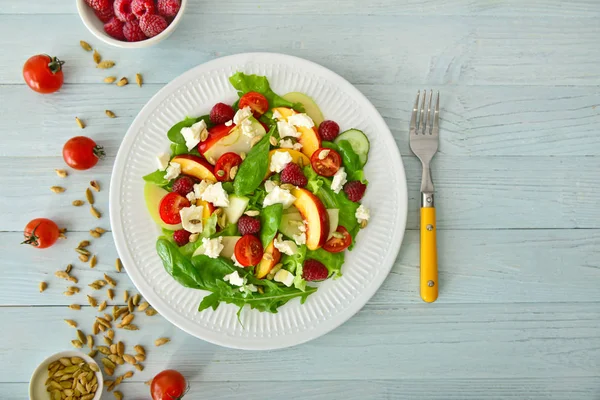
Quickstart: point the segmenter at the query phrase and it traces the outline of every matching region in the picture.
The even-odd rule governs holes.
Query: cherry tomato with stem
[[[246,107],[250,107],[252,110],[255,117],[257,118],[264,114],[269,109],[269,105],[268,101],[265,96],[257,92],[248,92],[241,97],[238,106],[240,110]]]
[[[263,256],[263,247],[261,241],[255,236],[251,234],[246,234],[239,239],[235,246],[234,252],[236,260],[244,267],[248,267],[256,265],[260,262]]]
[[[340,225],[334,233],[332,237],[323,245],[323,249],[329,252],[334,253],[342,252],[350,246],[352,242],[352,238],[346,228]]]
[[[334,175],[340,168],[342,164],[342,159],[339,153],[332,149],[324,148],[320,148],[313,153],[311,157],[311,164],[315,172],[320,175],[326,177],[330,177]]]
[[[177,400],[182,399],[189,389],[184,376],[176,370],[164,370],[155,376],[152,381],[150,388],[152,400]]]
[[[159,205],[159,214],[164,223],[171,224],[178,224],[182,222],[180,214],[180,210],[186,207],[190,207],[190,202],[187,198],[176,192],[171,192],[164,196]]]
[[[238,167],[243,161],[241,157],[237,154],[233,152],[227,152],[220,157],[217,161],[215,165],[214,174],[219,181],[224,182],[229,181],[233,181],[233,177],[230,176],[230,172],[234,167]]]
[[[54,221],[46,218],[38,218],[30,221],[26,226],[24,230],[24,236],[25,240],[20,244],[28,244],[37,248],[46,248],[51,246],[56,242],[60,235],[60,229]]]
[[[45,54],[41,54],[30,57],[23,66],[23,76],[25,81],[30,88],[39,93],[46,94],[55,92],[59,90],[63,84],[64,80],[64,77],[62,69],[64,62],[55,57],[52,57]]]
[[[66,142],[63,148],[63,157],[67,165],[78,170],[86,170],[96,165],[99,159],[105,158],[105,154],[103,147],[99,146],[90,138],[83,136],[78,136],[70,139]]]

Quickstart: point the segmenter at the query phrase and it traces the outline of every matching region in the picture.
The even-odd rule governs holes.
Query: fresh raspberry
[[[167,28],[168,24],[164,17],[157,15],[146,14],[139,20],[141,29],[147,37],[153,37],[161,33]]]
[[[288,183],[300,187],[304,187],[307,185],[308,181],[301,168],[297,164],[293,163],[288,163],[282,171],[280,177],[281,183]]]
[[[355,202],[359,202],[363,197],[366,190],[367,186],[359,181],[351,181],[346,183],[343,189],[346,194],[351,201]]]
[[[95,15],[104,23],[105,23],[109,22],[112,17],[114,17],[114,9],[112,5],[107,8],[103,10],[97,11],[99,10],[94,10]]]
[[[115,17],[112,17],[108,22],[104,24],[104,29],[107,34],[114,38],[118,40],[126,40],[123,32],[123,28],[124,24],[119,20]]]
[[[304,261],[303,270],[303,278],[307,281],[320,281],[325,280],[329,276],[329,272],[325,265],[318,261],[313,259],[308,259]]]
[[[232,107],[226,104],[222,103],[215,104],[210,113],[210,120],[213,124],[218,125],[223,124],[233,119],[235,113]]]
[[[108,8],[112,8],[112,2],[109,0],[85,0],[86,4],[96,11],[104,11]]]
[[[120,20],[124,22],[132,21],[136,19],[136,17],[133,13],[131,7],[131,0],[116,0],[114,3],[114,12],[116,17]]]
[[[260,231],[261,225],[259,220],[255,218],[248,216],[244,215],[239,218],[238,223],[238,229],[241,235],[252,234],[256,234]]]
[[[189,241],[189,240],[191,233],[183,229],[179,229],[181,230],[176,230],[173,234],[173,238],[177,245],[179,246],[183,246],[190,242]]]
[[[140,41],[147,39],[147,38],[140,28],[138,21],[132,21],[130,22],[126,22],[123,28],[123,32],[125,37],[127,41],[131,42],[135,42]]]
[[[339,125],[335,122],[330,120],[326,120],[319,125],[318,132],[322,140],[327,141],[333,141],[338,135],[340,130]]]
[[[188,193],[192,192],[194,189],[195,180],[189,176],[184,175],[178,178],[173,184],[172,191],[180,194],[185,197],[186,197]]]
[[[157,4],[158,12],[162,15],[168,17],[175,17],[180,9],[180,0],[158,0]]]
[[[131,11],[135,14],[137,18],[141,18],[143,16],[147,14],[156,14],[156,8],[153,0],[133,0],[131,4]]]

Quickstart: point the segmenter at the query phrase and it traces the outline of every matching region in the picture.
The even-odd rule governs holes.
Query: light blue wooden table
[[[91,246],[100,263],[93,271],[77,260],[72,249],[95,225],[110,229],[107,215],[97,222],[86,209],[73,209],[70,201],[81,197],[90,178],[108,188],[112,162],[129,124],[147,100],[167,82],[194,66],[223,55],[251,51],[281,52],[307,58],[340,73],[359,88],[378,108],[393,132],[407,171],[410,205],[406,238],[390,276],[366,307],[338,330],[310,343],[282,351],[246,352],[221,348],[190,337],[158,316],[139,320],[141,331],[124,339],[127,344],[142,343],[149,349],[145,369],[121,386],[127,399],[147,399],[146,381],[163,368],[176,367],[191,380],[190,399],[400,399],[600,399],[600,3],[596,0],[446,0],[372,0],[311,0],[245,1],[192,0],[183,22],[171,38],[150,50],[124,51],[104,46],[87,32],[76,13],[74,0],[2,0],[0,4],[0,285],[0,399],[26,399],[29,374],[46,355],[69,348],[75,332],[61,320],[73,317],[89,332],[94,312],[68,310],[67,303],[83,303],[89,288],[71,299],[61,295],[67,285],[53,277],[54,271],[73,262],[75,275],[85,284],[114,269],[115,247],[109,232]],[[437,189],[441,293],[438,303],[422,304],[418,295],[418,242],[417,207],[420,169],[406,142],[409,112],[417,89],[436,88],[442,92],[441,146],[432,168]],[[21,65],[31,54],[46,52],[65,59],[66,86],[57,95],[41,96],[27,89],[21,77]],[[65,181],[55,176],[53,168],[62,168],[61,147],[68,138],[83,133],[93,137],[106,148],[108,158],[91,171],[71,174]],[[26,221],[39,216],[52,217],[69,230],[67,240],[44,252],[19,245]],[[93,67],[90,55],[79,48],[81,38],[90,42],[107,58],[117,60],[116,76],[143,73],[146,85],[120,88],[101,83],[105,73]],[[118,304],[123,290],[136,291],[124,273],[118,276]],[[108,215],[108,190],[97,194],[98,210]],[[150,344],[156,337],[169,336],[173,342],[157,350]],[[59,184],[68,188],[63,195],[53,194],[48,187]],[[82,133],[74,122],[77,115],[89,125]],[[38,282],[44,280],[51,284],[46,292],[38,294]],[[106,119],[104,109],[112,109],[119,118]]]

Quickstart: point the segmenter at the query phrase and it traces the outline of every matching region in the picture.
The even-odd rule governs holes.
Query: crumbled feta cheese
[[[235,123],[235,125],[240,125],[242,121],[246,119],[251,116],[253,115],[251,108],[248,106],[237,111],[233,119],[233,123]]]
[[[238,286],[243,286],[244,284],[244,280],[243,278],[239,276],[238,271],[235,271],[230,274],[224,276],[223,279],[225,282],[229,282],[231,285]]]
[[[246,119],[242,121],[241,126],[242,133],[246,136],[250,138],[255,138],[253,137],[257,136],[257,131],[256,131],[252,122],[250,119]]]
[[[279,144],[280,148],[287,148],[295,150],[301,150],[303,145],[300,143],[295,143],[290,139],[280,139]]]
[[[278,249],[279,251],[283,253],[291,256],[297,253],[298,249],[297,245],[293,241],[287,240],[282,240],[282,239],[281,235],[277,235],[279,236],[275,238],[274,243],[274,247]]]
[[[282,189],[278,186],[275,186],[266,196],[263,201],[263,208],[273,204],[280,203],[282,204],[284,209],[288,208],[293,204],[296,199],[290,192],[290,191],[286,189]]]
[[[233,120],[228,120],[230,121],[225,122],[225,126],[229,127],[233,125]]]
[[[294,114],[289,117],[288,116],[287,122],[295,126],[310,128],[314,127],[314,123],[312,119],[305,113],[297,113],[299,114]]]
[[[266,180],[268,181],[265,181],[265,190],[267,193],[271,193],[276,186],[277,188],[277,184],[274,182],[270,180]]]
[[[276,110],[274,111],[273,112],[273,119],[281,119],[284,117],[278,112],[280,111]]]
[[[331,186],[331,190],[335,193],[339,193],[343,186],[347,181],[347,175],[345,172],[344,167],[342,167],[334,174]]]
[[[164,171],[168,167],[170,159],[170,154],[165,152],[159,154],[156,159],[157,165],[159,170]]]
[[[196,198],[196,199],[200,199],[202,196],[202,195],[210,183],[204,180],[203,179],[200,183],[194,184],[193,189],[194,187],[194,194]]]
[[[240,288],[240,291],[248,291],[253,293],[258,291],[257,287],[254,284],[247,284]]]
[[[296,138],[300,137],[300,134],[293,125],[285,121],[278,121],[277,124],[279,134],[280,138],[291,137],[296,137]]]
[[[233,262],[235,266],[242,268],[244,268],[244,266],[240,264],[235,256],[235,255],[234,253],[231,257],[231,259]]]
[[[186,197],[191,204],[195,204],[197,199],[196,198],[195,193],[192,191],[187,194]]]
[[[355,214],[356,220],[357,218],[358,223],[361,223],[363,221],[368,221],[370,217],[370,211],[362,205],[360,205],[356,211]]]
[[[271,156],[270,167],[270,171],[278,173],[282,171],[288,163],[292,162],[292,158],[288,151],[277,151]]]
[[[180,175],[181,171],[181,165],[178,163],[174,162],[170,162],[168,167],[167,167],[165,176],[163,177],[167,180],[171,180],[176,178]]]
[[[192,205],[189,207],[185,207],[181,209],[179,213],[181,217],[183,229],[192,233],[201,233],[203,229],[203,223],[202,219],[203,215],[203,207],[201,206]]]
[[[181,129],[181,133],[185,140],[189,152],[200,143],[201,139],[201,133],[208,128],[204,120],[199,120],[201,121],[195,123],[190,127],[185,127]]]
[[[305,244],[306,244],[306,233],[301,233],[298,235],[293,235],[293,238],[295,242],[298,246]]]
[[[203,254],[211,258],[218,258],[220,254],[224,247],[222,243],[222,236],[213,239],[203,238],[202,241]]]
[[[288,271],[284,269],[280,269],[275,275],[273,279],[277,282],[283,283],[285,286],[290,287],[293,283],[294,279],[294,275],[292,274]]]
[[[222,182],[218,182],[213,184],[208,185],[204,191],[201,196],[202,200],[212,203],[216,207],[225,207],[229,206],[229,198],[227,193],[222,187]]]
[[[324,149],[326,150],[321,150],[318,155],[318,159],[320,160],[324,160],[329,155],[330,151],[329,149]]]

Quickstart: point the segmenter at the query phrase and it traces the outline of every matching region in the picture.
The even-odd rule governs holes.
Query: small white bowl
[[[121,41],[113,38],[104,31],[104,25],[95,14],[92,8],[87,5],[84,0],[76,0],[77,9],[83,23],[94,36],[106,43],[121,48],[142,48],[151,46],[160,42],[170,36],[174,31],[182,19],[188,0],[180,0],[181,6],[179,11],[174,19],[165,30],[158,35],[142,41],[134,42]]]
[[[64,351],[55,354],[47,358],[36,368],[31,377],[29,387],[29,400],[48,400],[49,398],[45,383],[48,377],[48,365],[53,362],[61,358],[65,357],[69,358],[74,357],[79,357],[85,360],[89,364],[94,364],[99,365],[90,357],[84,353],[76,351]],[[98,400],[101,398],[103,389],[103,375],[99,366],[99,371],[95,373],[98,383],[98,388],[94,397],[93,400]]]

